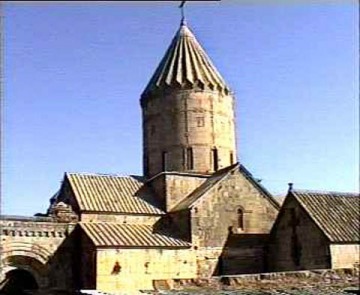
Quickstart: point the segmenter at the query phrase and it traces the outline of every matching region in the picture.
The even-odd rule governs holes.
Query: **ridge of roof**
[[[192,89],[199,87],[204,90],[207,89],[212,91],[216,90],[220,92],[230,93],[230,89],[200,44],[197,40],[192,32],[186,24],[182,22],[178,30],[172,40],[165,54],[156,69],[141,96],[143,99],[154,91],[172,87],[178,89]]]
[[[280,205],[279,203],[265,187],[255,179],[248,169],[243,165],[241,163],[240,168],[240,172],[242,172],[245,177],[260,191],[277,209],[280,209]]]
[[[239,169],[239,172],[257,188],[263,196],[269,200],[277,210],[280,208],[280,204],[277,201],[266,188],[261,185],[243,165],[239,163],[236,163],[232,165],[219,170],[212,175],[203,183],[186,197],[177,204],[170,210],[171,212],[180,211],[190,207],[205,194],[212,189],[224,179],[228,175],[234,170]]]
[[[65,175],[71,175],[88,176],[105,177],[121,177],[125,178],[126,177],[138,179],[144,179],[144,177],[139,175],[126,175],[114,173],[104,173],[86,172],[65,172]]]

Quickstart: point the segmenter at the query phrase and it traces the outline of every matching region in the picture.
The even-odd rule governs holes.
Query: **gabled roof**
[[[187,209],[191,207],[198,200],[218,184],[224,180],[230,173],[237,170],[258,189],[264,197],[266,197],[278,210],[279,205],[273,198],[271,194],[261,185],[255,180],[246,168],[238,163],[227,167],[220,170],[216,172],[212,175],[202,184],[196,189],[188,196],[177,204],[171,211],[176,212],[174,211],[179,211]]]
[[[151,225],[135,224],[102,223],[87,223],[81,222],[80,226],[91,240],[96,247],[173,247],[189,247],[192,245],[185,241],[160,233],[154,232]]]
[[[229,88],[224,80],[213,64],[208,56],[184,21],[182,21],[181,25],[160,63],[141,96],[144,97],[154,91],[168,87],[174,87],[182,89],[190,89],[194,87],[199,87],[203,89],[206,89],[230,92]]]
[[[179,211],[189,208],[196,201],[201,198],[204,194],[210,190],[218,183],[228,175],[231,171],[235,170],[238,166],[238,164],[234,164],[234,165],[226,167],[226,168],[219,170],[212,175],[189,195],[181,201],[171,210],[172,212]]]
[[[256,179],[253,176],[243,165],[240,165],[240,166],[239,170],[242,175],[257,188],[257,189],[276,209],[280,209],[280,205],[279,204],[269,191]]]
[[[323,192],[299,190],[293,190],[288,193],[293,196],[300,204],[324,234],[328,237],[331,242],[360,242],[360,199],[359,194],[351,193],[329,192]]]
[[[77,202],[81,211],[90,211],[105,212],[122,213],[145,214],[163,214],[165,213],[156,206],[152,193],[148,187],[144,185],[142,180],[140,177],[130,176],[122,176],[95,174],[65,173],[65,177],[69,182]]]

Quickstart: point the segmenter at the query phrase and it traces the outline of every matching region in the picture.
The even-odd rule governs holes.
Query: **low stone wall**
[[[282,288],[289,288],[314,285],[318,286],[329,285],[340,285],[344,287],[358,286],[359,278],[359,268],[348,269],[324,270],[310,270],[302,271],[280,272],[241,275],[214,277],[210,278],[185,280],[171,280],[167,281],[167,284],[157,284],[157,286],[163,290],[168,289],[182,290],[198,288],[208,288],[212,290],[227,290],[236,289],[259,290]],[[152,292],[147,293],[152,295]]]
[[[358,244],[332,244],[330,247],[332,262],[332,268],[344,268],[359,267],[360,259],[360,245]]]

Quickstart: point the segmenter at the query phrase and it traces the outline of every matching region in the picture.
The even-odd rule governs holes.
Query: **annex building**
[[[257,273],[279,268],[285,263],[289,270],[293,264],[279,261],[283,259],[293,261],[291,254],[281,241],[283,236],[292,240],[291,231],[280,231],[290,223],[282,221],[287,213],[278,216],[280,205],[237,159],[234,105],[234,97],[230,89],[183,19],[181,24],[165,54],[140,98],[143,126],[143,176],[121,176],[97,174],[65,173],[60,189],[51,200],[51,204],[45,216],[25,219],[5,218],[1,219],[1,270],[2,288],[10,288],[10,282],[24,281],[29,289],[94,289],[110,292],[145,289],[153,289],[157,282],[232,274]],[[295,193],[287,197],[283,211],[293,214],[285,208],[303,198]],[[269,258],[268,244],[270,236],[274,239],[272,251],[281,250]],[[349,242],[356,243],[357,236],[351,234]],[[349,219],[360,215],[357,210]],[[277,257],[278,263],[272,264],[273,257]],[[302,235],[298,233],[297,238],[301,244]],[[326,245],[333,243],[330,235]],[[351,256],[349,266],[355,258]],[[306,204],[311,203],[306,197]]]

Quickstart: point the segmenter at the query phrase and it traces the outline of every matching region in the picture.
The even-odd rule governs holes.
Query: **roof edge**
[[[360,197],[360,193],[358,192],[344,192],[336,191],[318,190],[300,189],[294,189],[290,192],[304,194],[304,193],[313,194],[330,195],[334,195],[350,197]]]
[[[199,200],[216,187],[221,182],[233,171],[239,167],[240,163],[238,162],[234,164],[223,168],[217,171],[211,175],[208,179],[212,179],[210,178],[219,174],[224,173],[224,175],[212,186],[202,194],[187,207],[189,208],[185,208],[175,209],[192,194],[197,190],[201,188],[206,182],[206,181],[203,183],[198,187],[187,195],[184,199],[180,200],[177,204],[173,206],[170,212],[174,212],[186,210],[191,209],[196,203]],[[228,171],[225,170],[229,169],[228,170]],[[223,172],[226,171],[226,173]]]
[[[247,179],[271,202],[276,209],[280,209],[281,207],[281,205],[279,203],[265,187],[255,179],[248,169],[242,164],[241,164],[239,169]]]
[[[162,176],[163,175],[171,175],[186,176],[204,178],[208,178],[212,176],[211,174],[204,174],[187,172],[173,171],[163,171],[161,172],[160,172],[148,179],[146,179],[144,180],[144,184],[149,183],[157,178]]]

